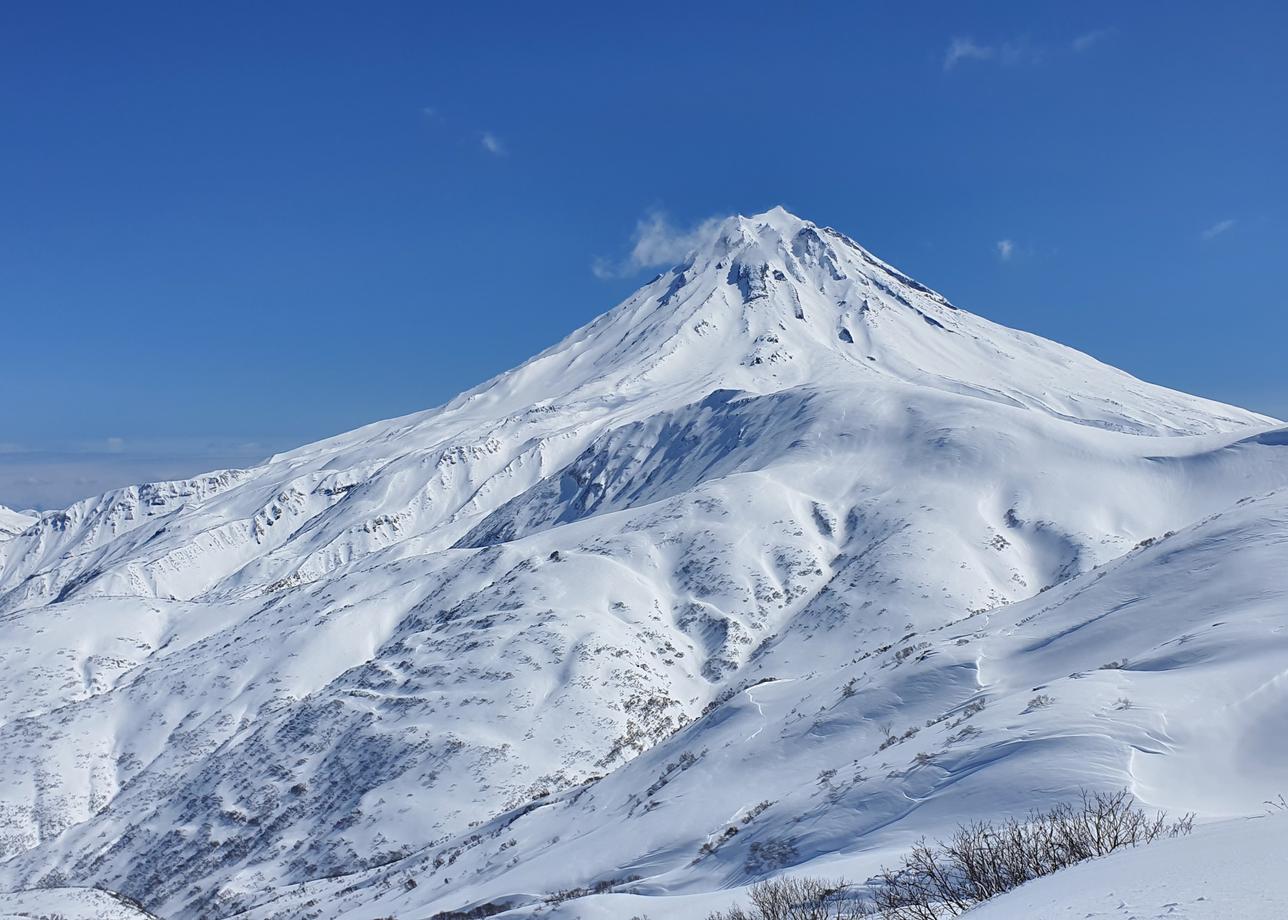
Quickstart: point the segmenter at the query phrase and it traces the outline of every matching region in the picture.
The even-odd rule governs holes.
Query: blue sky
[[[628,259],[639,232],[660,249],[708,217],[781,205],[839,229],[971,311],[1066,342],[1154,381],[1288,417],[1288,116],[1288,15],[1282,4],[763,3],[650,4],[10,3],[0,8],[0,503],[53,506],[110,485],[236,463],[373,420],[425,408],[525,358],[628,294],[653,268]]]

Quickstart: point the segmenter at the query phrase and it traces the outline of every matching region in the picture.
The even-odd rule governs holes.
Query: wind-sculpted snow
[[[705,716],[602,780],[504,814],[491,823],[375,871],[306,886],[247,915],[255,918],[400,916],[505,903],[527,916],[555,891],[582,895],[543,917],[621,917],[635,913],[695,920],[737,894],[719,891],[792,866],[830,877],[868,878],[921,834],[948,831],[959,821],[1023,812],[1088,788],[1127,788],[1148,805],[1199,810],[1206,818],[1261,813],[1288,777],[1288,736],[1274,725],[1288,709],[1283,674],[1288,655],[1288,587],[1266,573],[1281,566],[1288,548],[1288,489],[1246,502],[1169,537],[1149,543],[1029,600],[912,633],[891,644],[862,643],[830,655],[828,636],[815,636],[813,656],[757,668]],[[1211,893],[1240,894],[1212,877]]]
[[[1184,703],[1192,697],[1272,720],[1276,690],[1240,704],[1280,650],[1272,572],[1283,494],[1237,504],[1288,485],[1288,458],[1273,420],[1149,385],[1073,351],[961,311],[836,233],[778,211],[729,221],[689,260],[538,357],[434,410],[374,425],[270,459],[264,466],[115,491],[29,521],[0,544],[0,886],[97,885],[138,898],[162,916],[400,917],[510,902],[529,911],[560,890],[630,889],[697,916],[716,890],[812,860],[859,866],[956,816],[1020,808],[1078,788],[1131,784],[1146,802],[1240,814],[1251,806],[1219,779],[1267,752]],[[1242,659],[1238,679],[1215,676],[1208,654]],[[1207,634],[1215,596],[1229,601],[1228,627]]]

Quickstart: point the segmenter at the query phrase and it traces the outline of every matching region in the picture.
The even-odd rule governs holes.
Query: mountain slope
[[[0,648],[9,678],[0,697],[0,878],[12,886],[95,883],[138,897],[162,914],[227,914],[258,904],[279,887],[460,847],[472,876],[435,881],[433,904],[455,908],[481,891],[541,893],[537,836],[513,854],[489,854],[461,842],[535,804],[562,802],[602,773],[597,789],[631,788],[642,800],[579,816],[586,824],[645,808],[642,789],[669,783],[665,762],[691,777],[714,778],[695,732],[738,730],[750,712],[797,721],[909,637],[1022,600],[1253,496],[1288,484],[1284,439],[1272,420],[1144,383],[1074,351],[963,312],[838,234],[777,210],[728,222],[688,260],[551,349],[435,410],[373,425],[272,458],[262,467],[124,489],[47,514],[10,541],[0,574]],[[980,691],[965,661],[922,692],[900,684],[919,648],[882,673],[862,715],[809,736],[848,764],[883,719],[907,728]],[[652,833],[619,864],[659,869],[668,892],[736,882],[755,869],[681,870],[693,855],[693,825],[723,834],[725,800],[702,800],[678,830]],[[774,764],[782,755],[781,729],[759,720],[746,731],[749,763]],[[800,776],[737,766],[739,781],[780,802]],[[571,861],[567,885],[601,881],[607,862]],[[884,801],[899,802],[915,787],[891,780]],[[810,857],[796,845],[759,868]],[[882,821],[904,822],[906,808],[885,804]],[[863,829],[837,821],[837,842]]]
[[[0,920],[149,920],[151,915],[106,892],[80,888],[49,888],[37,890],[7,893],[0,893]]]
[[[306,903],[327,904],[326,917],[412,916],[491,903],[512,905],[521,917],[542,906],[542,894],[616,879],[618,893],[577,898],[546,916],[699,918],[739,894],[722,891],[787,867],[829,877],[868,878],[923,834],[943,834],[961,821],[1021,813],[1089,788],[1129,789],[1148,806],[1197,810],[1204,819],[1259,813],[1288,779],[1283,717],[1288,710],[1288,589],[1276,575],[1288,553],[1288,489],[1244,502],[1023,602],[915,633],[890,648],[870,647],[834,668],[820,668],[818,653],[776,664],[777,680],[751,685],[664,743],[593,785],[535,804],[380,870],[304,886],[247,915],[262,920],[308,915]],[[1213,876],[1211,892],[1232,893]]]

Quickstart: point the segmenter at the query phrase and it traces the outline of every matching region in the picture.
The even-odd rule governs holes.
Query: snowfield
[[[1288,844],[1288,821],[1281,816],[1259,820],[1236,821],[1200,829],[1191,837],[1159,842],[1149,847],[1117,853],[1103,859],[1085,863],[1036,881],[985,904],[966,914],[973,920],[1030,920],[1034,918],[1075,918],[1092,920],[1276,920],[1283,917],[1288,900],[1288,877],[1283,872],[1283,855]]]
[[[35,890],[0,894],[0,920],[148,920],[152,915],[106,892],[81,888],[47,888]]]
[[[0,517],[0,887],[97,886],[132,896],[161,917],[369,918],[508,907],[510,916],[700,918],[758,879],[786,871],[865,879],[921,834],[946,833],[959,820],[1003,817],[1090,789],[1129,788],[1144,804],[1213,819],[1260,814],[1288,780],[1288,430],[1275,420],[1147,384],[1067,348],[966,313],[838,234],[778,210],[729,220],[690,258],[543,354],[434,410],[373,425],[272,458],[261,467],[118,490],[36,518]]]

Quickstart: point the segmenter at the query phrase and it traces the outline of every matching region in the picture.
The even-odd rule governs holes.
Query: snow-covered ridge
[[[1140,382],[1078,352],[963,312],[829,228],[820,228],[776,208],[759,216],[730,218],[708,245],[613,309],[532,360],[434,410],[377,424],[281,455],[257,470],[218,473],[192,481],[126,488],[42,517],[37,530],[12,547],[0,580],[0,607],[57,597],[67,589],[94,594],[192,597],[254,591],[279,583],[302,584],[360,556],[414,539],[419,552],[451,546],[484,513],[558,469],[601,432],[728,391],[762,394],[821,383],[880,391],[899,382],[1034,411],[1078,424],[1149,436],[1222,432],[1271,423],[1263,417]],[[147,523],[125,552],[115,539]]]
[[[1139,775],[1144,799],[1177,806],[1215,794],[1200,782],[1136,768],[1136,746],[1167,752],[1160,763],[1182,765],[1191,750],[1114,717],[1061,736],[1113,687],[1079,682],[1014,748],[1015,714],[960,721],[977,700],[1014,702],[1075,667],[1007,644],[1009,618],[1146,557],[1158,573],[1199,523],[1237,508],[1245,530],[1202,558],[1208,569],[1252,578],[1251,560],[1272,566],[1288,475],[1288,449],[1274,420],[1148,384],[1072,350],[962,311],[837,233],[779,210],[728,220],[687,260],[545,352],[436,409],[372,425],[271,458],[260,467],[119,490],[43,515],[0,544],[0,886],[99,884],[141,898],[161,915],[380,916],[386,883],[404,892],[397,913],[463,909],[503,897],[534,909],[553,886],[633,885],[649,895],[708,892],[833,853],[876,852],[944,819],[965,787],[981,812],[1030,805],[1057,787],[1116,785]],[[884,753],[880,724],[903,733],[948,712],[954,751],[960,770],[914,769]],[[1175,730],[1193,717],[1177,690],[1203,671],[1183,655],[1137,698],[1135,715]],[[1137,638],[1107,634],[1076,668],[1092,668],[1175,638],[1143,630]],[[1279,621],[1249,601],[1238,636],[1278,635]],[[1165,593],[1148,573],[1103,582]],[[1211,679],[1203,693],[1235,704],[1234,683]],[[1265,552],[1229,560],[1234,546],[1258,539]],[[1102,603],[1070,602],[1044,624]],[[1171,601],[1193,603],[1195,585]]]
[[[36,521],[37,515],[32,512],[19,512],[0,504],[0,565],[2,565],[7,551],[7,544],[16,536],[24,531]]]
[[[37,516],[31,512],[20,512],[0,504],[0,540],[8,539],[20,533],[32,524]]]

